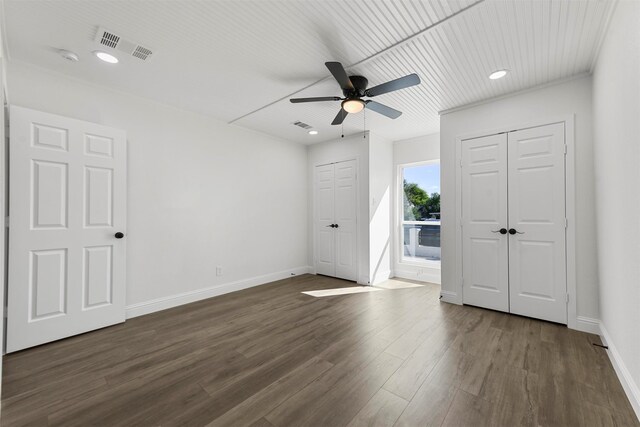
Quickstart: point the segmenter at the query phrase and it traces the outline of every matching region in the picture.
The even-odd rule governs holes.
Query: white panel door
[[[462,214],[463,262],[463,303],[508,312],[509,307],[508,258],[507,212],[507,134],[500,134],[470,140],[462,141]]]
[[[334,228],[335,248],[335,261],[336,269],[335,276],[341,278],[348,280],[356,281],[356,260],[357,256],[356,251],[356,216],[357,212],[356,171],[356,160],[335,163],[335,212],[334,216],[336,228]]]
[[[316,273],[355,281],[357,277],[357,245],[356,226],[357,204],[356,171],[357,167],[356,160],[315,167],[315,241]]]
[[[564,123],[544,126],[508,133],[509,169],[509,250],[510,304],[512,313],[567,324],[566,292],[565,209],[565,150]]]
[[[64,117],[12,106],[10,110],[10,183],[7,351],[11,352],[121,322],[125,320],[125,241],[115,233],[124,233],[126,225],[126,139],[123,131]]]
[[[315,223],[316,249],[316,273],[331,276],[335,275],[335,263],[334,212],[335,198],[334,181],[335,169],[333,164],[319,166],[315,168],[315,213],[316,219]]]

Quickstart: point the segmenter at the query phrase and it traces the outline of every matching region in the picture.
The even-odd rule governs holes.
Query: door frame
[[[585,330],[578,327],[577,304],[576,261],[576,208],[575,197],[576,193],[575,180],[575,113],[570,115],[558,116],[501,126],[497,128],[473,132],[456,137],[456,176],[455,180],[456,198],[456,240],[455,260],[456,280],[455,284],[456,294],[450,295],[443,294],[443,300],[461,305],[463,300],[462,271],[462,246],[463,242],[462,235],[462,170],[461,165],[462,141],[502,133],[560,123],[564,123],[567,152],[565,158],[565,212],[568,223],[565,230],[566,248],[566,278],[568,299],[567,306],[567,325],[570,329]]]
[[[361,207],[360,198],[360,186],[359,155],[347,158],[330,162],[324,161],[314,163],[311,178],[312,179],[311,186],[312,197],[311,204],[313,222],[312,227],[312,269],[311,274],[317,274],[316,267],[316,255],[317,229],[316,224],[317,220],[316,213],[315,175],[316,167],[352,161],[355,161],[356,167],[356,228],[356,236],[355,240],[356,248],[356,280],[358,284],[365,285],[369,285],[369,283],[361,283],[360,273],[361,274],[360,264],[361,258],[359,241],[361,237],[361,233],[359,232],[360,222],[360,211]]]

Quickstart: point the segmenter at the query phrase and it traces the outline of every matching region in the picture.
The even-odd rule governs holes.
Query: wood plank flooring
[[[597,336],[572,331],[563,326],[466,306],[457,306],[438,302],[439,287],[434,285],[316,298],[300,292],[354,286],[349,282],[320,276],[304,275],[137,318],[123,324],[5,356],[1,426],[259,426],[264,427],[311,426],[640,426],[604,350],[591,344],[600,342]],[[401,286],[404,282],[394,280],[388,284]]]

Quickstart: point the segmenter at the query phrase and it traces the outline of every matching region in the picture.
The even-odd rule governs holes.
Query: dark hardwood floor
[[[300,291],[355,286],[345,281],[318,276],[304,275],[133,319],[119,325],[5,356],[2,394],[2,426],[43,425],[76,426],[155,426],[159,425],[228,426],[439,426],[639,426],[638,422],[604,350],[591,344],[600,342],[597,336],[573,331],[558,325],[471,307],[439,303],[439,287],[434,285],[319,298],[306,295]]]

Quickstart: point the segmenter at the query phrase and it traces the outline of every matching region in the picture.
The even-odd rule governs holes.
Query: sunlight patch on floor
[[[373,286],[361,286],[341,288],[327,289],[301,292],[304,294],[316,297],[321,297],[343,295],[350,294],[371,292],[387,290],[401,289],[421,287],[424,286],[419,284],[406,282],[388,280]]]
[[[383,289],[367,286],[359,286],[355,287],[339,288],[331,289],[327,289],[311,291],[305,291],[301,293],[316,297],[320,297],[341,295],[350,294],[370,292],[378,291],[382,291]]]
[[[414,283],[395,281],[389,281],[391,280],[374,285],[374,287],[390,290],[388,289],[399,289],[412,288],[423,287],[424,285]]]

